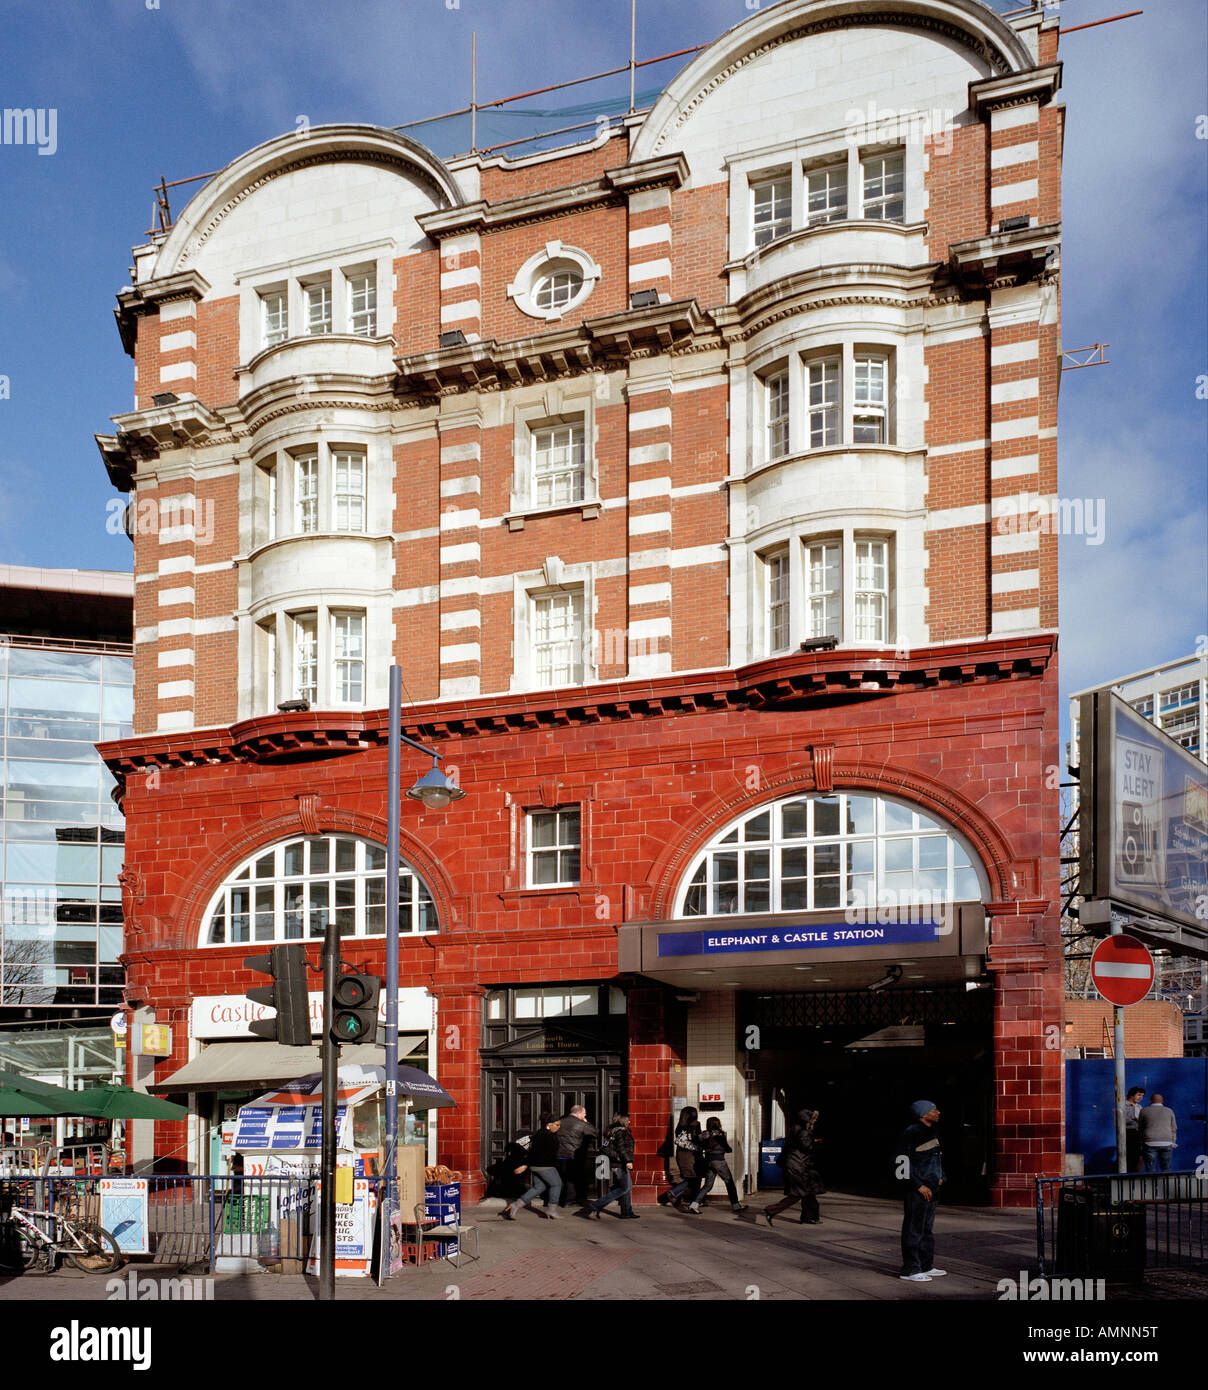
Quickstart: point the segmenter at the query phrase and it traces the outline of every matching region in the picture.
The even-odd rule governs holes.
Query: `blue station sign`
[[[667,933],[658,936],[658,957],[690,956],[811,949],[862,948],[874,946],[935,942],[944,934],[938,921],[926,920],[917,922],[884,923],[815,923],[768,928],[727,930],[723,929]]]

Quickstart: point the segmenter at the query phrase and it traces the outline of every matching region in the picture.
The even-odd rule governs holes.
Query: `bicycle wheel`
[[[68,1235],[73,1234],[80,1247],[70,1246],[61,1247],[77,1268],[90,1273],[107,1273],[116,1268],[122,1255],[115,1238],[112,1234],[95,1223],[81,1222],[68,1226]]]
[[[13,1221],[6,1225],[0,1244],[0,1266],[14,1271],[18,1268],[29,1269],[38,1262],[40,1252],[39,1247],[26,1231]]]

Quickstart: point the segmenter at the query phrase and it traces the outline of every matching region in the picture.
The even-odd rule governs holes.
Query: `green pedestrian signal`
[[[381,983],[378,977],[360,973],[340,974],[333,989],[331,1039],[338,1044],[350,1044],[376,1041],[378,1005]]]

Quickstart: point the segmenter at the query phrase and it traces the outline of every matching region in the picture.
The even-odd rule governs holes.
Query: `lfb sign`
[[[725,1100],[723,1083],[717,1082],[700,1082],[698,1089],[698,1104],[724,1104]]]

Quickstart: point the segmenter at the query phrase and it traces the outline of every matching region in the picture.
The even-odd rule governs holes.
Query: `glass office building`
[[[132,716],[132,576],[104,572],[50,571],[0,567],[0,1022],[0,1065],[70,1087],[111,1079],[119,1065],[109,1019],[123,1003],[121,873],[124,850],[123,817],[110,796],[113,779],[97,753],[95,743],[129,734]]]

